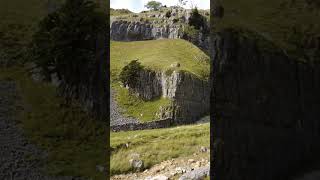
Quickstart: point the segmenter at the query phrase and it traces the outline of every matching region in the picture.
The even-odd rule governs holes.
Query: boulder
[[[186,173],[179,178],[179,180],[202,180],[206,177],[209,176],[210,168],[211,167],[204,167],[197,169]]]

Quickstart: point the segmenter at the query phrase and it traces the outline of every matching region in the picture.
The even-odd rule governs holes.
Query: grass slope
[[[148,168],[163,161],[175,158],[187,157],[199,151],[200,146],[209,147],[210,141],[210,123],[205,123],[207,124],[183,126],[173,128],[163,129],[149,130],[137,131],[123,132],[111,133],[111,146],[112,150],[111,155],[111,175],[126,173],[132,171],[129,165],[130,155],[134,153],[140,154],[140,158],[144,161],[145,168]],[[126,146],[128,144],[128,149]]]
[[[134,12],[129,11],[131,10],[125,9],[116,9],[110,8],[110,16],[114,16],[125,15],[133,13]]]
[[[114,84],[113,88],[116,92],[116,100],[117,102],[120,106],[123,111],[122,114],[126,115],[124,116],[129,116],[137,118],[141,121],[139,122],[145,122],[157,120],[157,118],[156,114],[161,106],[165,107],[166,106],[170,105],[171,102],[172,101],[166,98],[162,98],[154,99],[150,101],[144,101],[140,98],[129,94],[129,91],[125,88],[119,87],[121,86],[115,86]]]
[[[0,79],[9,79],[13,80],[17,83],[20,95],[22,96],[23,112],[17,112],[19,122],[24,130],[27,137],[35,144],[48,152],[47,166],[46,169],[47,173],[54,175],[62,175],[90,177],[94,179],[104,180],[106,176],[101,173],[96,171],[96,165],[106,165],[104,158],[106,156],[105,149],[105,139],[106,131],[104,123],[94,121],[76,105],[72,107],[61,107],[63,100],[57,97],[55,88],[48,84],[36,83],[29,78],[25,70],[21,68],[12,68],[10,69],[0,69]]]
[[[121,87],[118,81],[118,77],[123,67],[128,64],[131,60],[138,59],[141,64],[146,67],[158,71],[167,71],[173,69],[169,66],[176,62],[180,63],[180,67],[175,69],[177,70],[186,71],[193,74],[202,79],[208,79],[210,71],[209,58],[207,55],[194,45],[184,40],[176,39],[177,40],[169,39],[165,39],[161,40],[140,41],[130,42],[119,42],[111,41],[111,61],[110,65],[111,77],[111,86],[117,93],[116,98],[119,105],[124,111],[125,115],[134,117],[139,119],[143,122],[150,121],[157,119],[156,114],[160,107],[169,105],[171,102],[170,100],[161,98],[150,101],[144,101],[137,97],[130,95],[127,89]]]
[[[293,27],[304,29],[304,34],[309,33],[314,36],[320,37],[320,26],[319,22],[320,16],[320,7],[317,7],[313,4],[308,5],[306,0],[270,0],[266,1],[262,0],[248,0],[244,1],[230,0],[224,0],[220,3],[224,8],[224,16],[221,20],[217,19],[213,19],[213,28],[219,31],[224,28],[228,28],[233,27],[247,29],[251,31],[256,32],[260,35],[278,45],[278,46],[289,54],[291,53],[296,54],[301,48],[296,47],[295,45],[288,40],[288,35],[292,34],[293,30]]]
[[[161,40],[138,41],[132,42],[119,42],[111,41],[111,70],[112,80],[116,79],[121,71],[121,69],[131,61],[138,58],[140,63],[149,68],[160,71],[170,69],[170,65],[176,62],[180,63],[180,68],[177,70],[183,70],[194,74],[200,78],[204,79],[209,77],[210,72],[209,61],[209,57],[202,51],[194,45],[185,40],[177,39],[165,39]]]

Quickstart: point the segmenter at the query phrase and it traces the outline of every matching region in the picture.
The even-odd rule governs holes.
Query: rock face
[[[146,40],[167,39],[182,39],[185,30],[185,26],[180,24],[173,24],[155,25],[151,23],[147,22],[127,21],[119,20],[121,21],[115,21],[111,23],[110,32],[110,36],[112,40],[119,41],[137,41]],[[209,50],[209,40],[208,36],[200,32],[195,39],[197,39],[193,44],[204,50]]]
[[[116,21],[112,22],[111,27],[111,37],[113,40],[122,41],[129,41],[148,40],[165,38],[169,38],[174,39],[179,38],[182,36],[181,31],[179,34],[179,32],[182,27],[183,26],[176,25],[168,26],[170,25],[157,26],[147,22],[124,21],[120,20],[121,21]]]
[[[263,49],[261,42],[268,45],[268,41],[262,38],[249,38],[236,31],[226,30],[211,37],[213,41],[212,58],[213,65],[212,83],[213,89],[211,99],[212,106],[211,110],[214,115],[213,123],[214,143],[214,165],[213,176],[220,180],[229,180],[233,179],[242,180],[275,180],[290,179],[308,169],[312,169],[319,161],[320,157],[319,153],[320,147],[319,141],[320,131],[320,125],[319,121],[320,111],[320,64],[307,64],[290,59],[281,51],[271,48]]]
[[[162,97],[171,99],[173,102],[170,106],[166,107],[160,107],[159,113],[159,119],[163,119],[172,118],[176,122],[190,122],[196,120],[201,117],[208,114],[209,110],[209,97],[208,99],[210,93],[208,81],[203,80],[189,73],[183,71],[179,71],[175,70],[170,73],[166,72],[157,72],[150,70],[145,69],[140,73],[138,82],[136,86],[132,90],[140,97],[146,100],[150,100],[156,98]]]
[[[168,39],[179,39],[183,38],[186,26],[188,22],[191,15],[191,10],[181,9],[171,9],[171,17],[166,17],[165,12],[164,14],[150,15],[146,18],[136,19],[135,18],[127,20],[117,19],[113,20],[110,24],[110,36],[111,40],[120,41],[138,41],[145,40]],[[209,39],[208,34],[203,31],[196,34],[192,43],[205,51],[209,51]],[[149,18],[156,19],[152,21],[145,19]]]
[[[203,180],[204,178],[209,176],[210,167],[206,166],[207,167],[203,167],[189,172],[183,175],[178,179],[180,180]]]

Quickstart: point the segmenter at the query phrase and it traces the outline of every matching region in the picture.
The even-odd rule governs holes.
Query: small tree
[[[136,85],[137,80],[138,82],[139,74],[143,68],[143,67],[138,60],[132,60],[128,65],[124,66],[120,74],[119,78],[121,82],[122,82],[124,86],[128,86],[127,85],[132,88],[134,88]]]
[[[36,64],[43,69],[44,75],[50,80],[50,73],[55,73],[68,84],[73,86],[78,86],[82,83],[87,83],[89,80],[89,75],[95,67],[96,41],[98,38],[98,34],[105,33],[106,16],[101,12],[97,11],[98,5],[92,1],[82,0],[67,0],[61,8],[51,13],[40,22],[38,30],[33,37],[31,53]]]
[[[158,10],[162,7],[162,3],[157,1],[150,1],[144,6],[147,8],[151,10],[157,11]]]

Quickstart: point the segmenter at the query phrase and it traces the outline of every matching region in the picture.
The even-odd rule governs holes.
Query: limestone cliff
[[[197,120],[205,115],[208,115],[209,111],[209,86],[208,81],[202,80],[194,75],[187,72],[175,70],[171,72],[158,72],[146,69],[145,69],[140,72],[139,79],[136,86],[130,89],[138,95],[138,96],[146,100],[150,100],[156,98],[162,97],[171,99],[173,103],[169,106],[165,107],[159,107],[158,117],[161,119],[171,118],[180,123],[184,122],[185,123],[192,122]]]
[[[191,15],[191,10],[180,8],[172,8],[162,13],[154,14],[141,14],[137,15],[135,14],[124,17],[113,17],[110,24],[110,36],[112,40],[119,41],[127,41],[150,40],[161,39],[165,38],[174,39],[183,38],[186,31],[186,26],[188,25],[189,19]],[[203,29],[197,33],[193,34],[192,40],[187,39],[200,48],[206,51],[209,51],[209,40],[208,33]],[[167,17],[165,12],[167,12],[170,11],[170,17]],[[207,23],[205,27],[210,27]]]
[[[310,64],[291,59],[271,42],[255,33],[229,29],[213,35],[212,40],[212,82],[213,90],[211,96],[214,134],[214,178],[221,180],[230,180],[234,179],[241,180],[275,180],[290,179],[300,173],[317,165],[320,158],[319,154],[320,146],[319,142],[320,130],[319,118],[320,114],[320,64]]]

